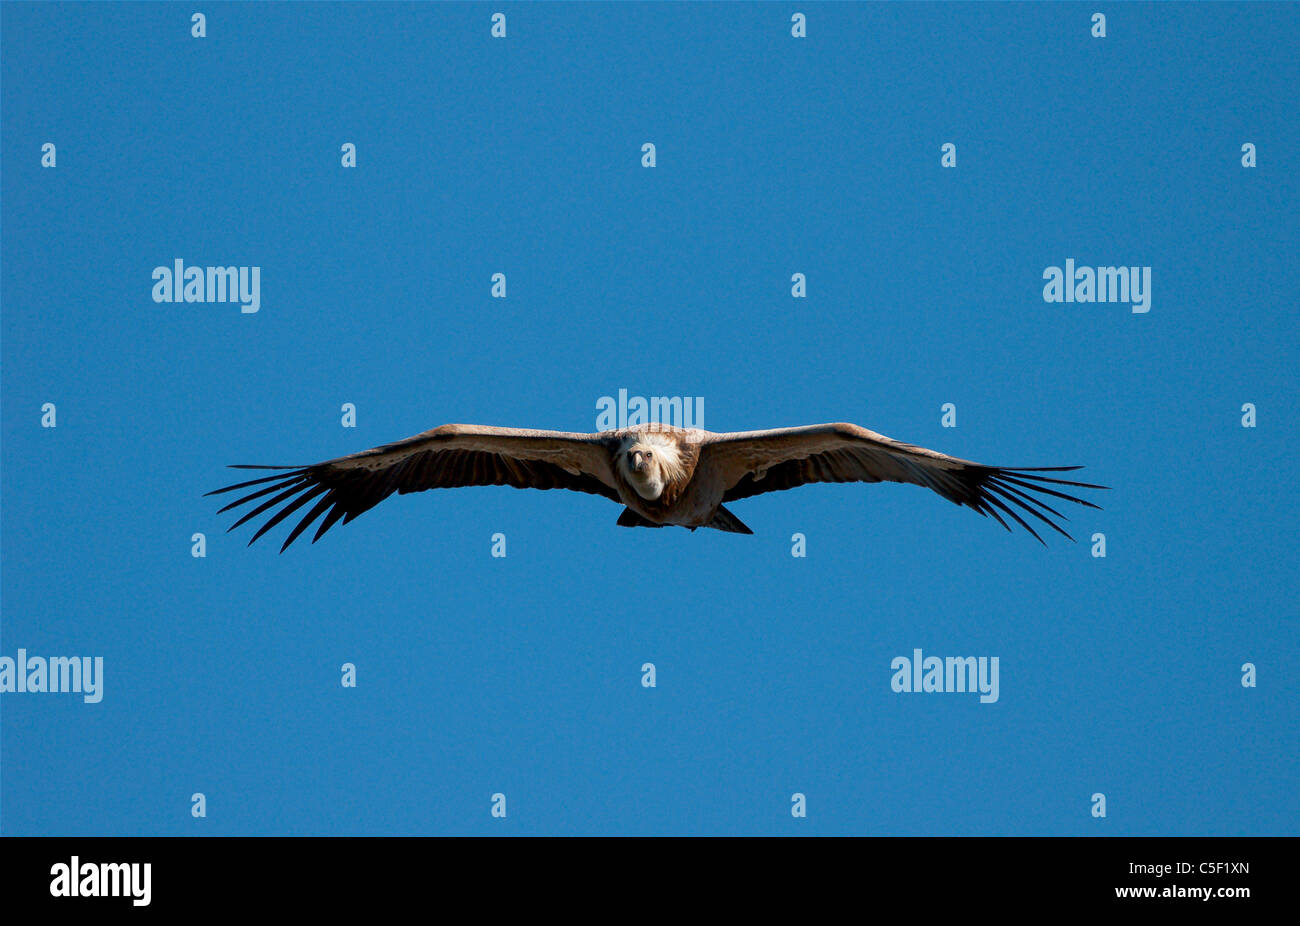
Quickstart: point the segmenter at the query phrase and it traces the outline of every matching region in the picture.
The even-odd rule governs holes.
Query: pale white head
[[[678,444],[671,435],[659,432],[648,431],[631,434],[623,438],[615,461],[623,476],[637,493],[644,499],[653,500],[660,497],[669,483],[682,478],[687,474]]]

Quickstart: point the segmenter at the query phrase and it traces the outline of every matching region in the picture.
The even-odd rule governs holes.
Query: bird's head
[[[618,454],[617,463],[624,477],[642,499],[653,500],[661,496],[669,482],[682,478],[685,474],[680,452],[675,441],[668,435],[652,432],[643,432],[627,436],[621,444]]]

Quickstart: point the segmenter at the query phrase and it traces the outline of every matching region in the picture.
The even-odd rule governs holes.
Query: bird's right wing
[[[954,502],[990,516],[1009,529],[999,512],[1008,515],[1042,542],[1040,535],[1019,515],[1028,513],[1071,540],[1070,536],[1054,519],[1067,519],[1034,492],[1097,509],[1096,505],[1054,487],[1101,489],[1105,487],[1044,476],[1039,473],[1075,470],[1080,467],[1010,468],[984,465],[895,440],[850,423],[834,423],[797,427],[709,435],[702,443],[699,466],[713,474],[724,488],[723,502],[819,482],[900,482],[924,486]]]
[[[249,544],[307,503],[316,502],[286,538],[281,553],[321,515],[325,515],[313,539],[313,543],[341,518],[346,523],[395,492],[402,494],[430,489],[483,485],[509,485],[517,488],[564,489],[599,494],[618,502],[607,439],[595,434],[450,424],[390,444],[313,465],[294,467],[238,465],[232,468],[280,470],[277,474],[228,486],[206,494],[213,495],[251,487],[255,489],[220,510],[227,511],[264,496],[272,496],[242,516],[230,529],[280,506],[253,536]]]

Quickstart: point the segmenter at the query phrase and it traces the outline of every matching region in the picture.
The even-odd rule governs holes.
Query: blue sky
[[[828,834],[1294,834],[1299,830],[1295,498],[1284,460],[1294,457],[1300,76],[1296,5],[1108,5],[1108,37],[1093,39],[1083,5],[806,5],[808,38],[791,38],[788,5],[582,4],[509,5],[205,4],[207,37],[190,37],[190,6],[2,4],[3,567],[0,654],[103,656],[103,701],[52,693],[0,696],[0,829],[9,834]],[[284,527],[252,547],[204,492],[234,481],[225,464],[323,461],[452,421],[593,431],[598,399],[618,392],[704,397],[706,428],[736,430],[844,420],[970,460],[1016,466],[1084,464],[1083,478],[1110,486],[1101,511],[1067,510],[1077,542],[1037,543],[912,485],[818,485],[732,504],[756,535],[617,528],[618,507],[596,496],[483,487],[394,498],[319,541],[276,555]],[[153,302],[151,271],[175,261],[261,267],[261,307]],[[891,660],[919,648],[927,655],[999,657],[1001,697],[891,691]],[[1152,267],[1152,306],[1044,302],[1042,273],[1065,263]],[[507,38],[488,36],[492,10],[507,11]],[[507,274],[507,299],[490,298],[495,272]],[[357,145],[357,168],[339,165],[344,142]],[[939,166],[944,142],[957,145],[957,167]],[[807,298],[791,298],[793,273],[807,275]],[[342,663],[356,664],[357,688],[340,685]],[[490,816],[492,794],[506,794],[507,818]],[[57,167],[41,168],[43,143],[57,145]],[[807,818],[791,816],[792,793],[806,794]],[[57,428],[40,427],[44,403],[57,406]],[[791,557],[793,533],[807,535],[807,557]],[[1243,663],[1257,665],[1258,687],[1242,687]]]

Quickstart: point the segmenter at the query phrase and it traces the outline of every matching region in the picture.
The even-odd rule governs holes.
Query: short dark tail
[[[649,527],[656,528],[666,526],[659,524],[655,524],[647,520],[636,513],[629,508],[625,508],[617,520],[617,525],[628,527]]]
[[[723,506],[719,506],[714,515],[713,519],[706,527],[724,531],[745,534],[753,534],[752,530],[746,526],[743,522]]]
[[[754,534],[751,530],[733,514],[724,507],[719,506],[711,522],[706,527],[724,531],[745,534]],[[656,524],[644,518],[629,508],[625,508],[618,518],[616,523],[620,526],[629,527],[642,527],[659,528],[667,525]]]

